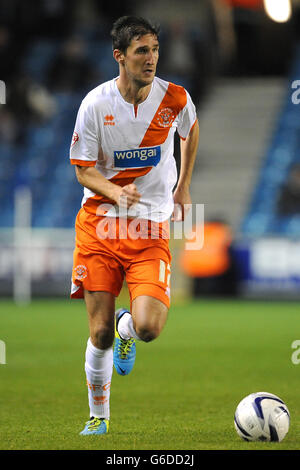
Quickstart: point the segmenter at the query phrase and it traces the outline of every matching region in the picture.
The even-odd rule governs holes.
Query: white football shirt
[[[177,180],[176,164],[173,153],[174,147],[174,134],[177,129],[179,135],[183,140],[187,137],[197,118],[195,107],[188,92],[182,87],[155,77],[149,94],[145,101],[136,107],[124,100],[116,84],[117,77],[100,85],[88,93],[81,103],[76,120],[70,151],[70,159],[72,164],[83,166],[94,166],[106,178],[116,184],[123,186],[134,182],[141,197],[139,203],[128,209],[127,216],[144,218],[160,222],[167,220],[173,212],[174,205],[172,192]],[[119,215],[119,207],[112,201],[85,188],[81,206],[90,213],[109,216]]]

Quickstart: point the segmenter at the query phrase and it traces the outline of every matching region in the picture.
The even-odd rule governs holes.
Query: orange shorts
[[[170,304],[170,272],[171,256],[169,248],[169,227],[168,222],[156,223],[143,219],[123,219],[93,215],[81,208],[76,219],[76,242],[73,259],[72,285],[71,298],[83,298],[83,290],[109,292],[118,297],[125,278],[126,280],[130,296],[130,302],[140,295],[146,295],[154,297],[161,301],[169,308]]]

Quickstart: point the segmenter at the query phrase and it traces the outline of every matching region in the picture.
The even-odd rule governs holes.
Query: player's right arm
[[[100,141],[100,133],[97,124],[97,115],[95,109],[93,100],[88,96],[82,102],[77,115],[73,137],[70,152],[70,157],[71,163],[75,165],[76,176],[80,184],[94,193],[107,198],[121,207],[129,207],[138,202],[141,196],[138,192],[136,186],[132,184],[122,187],[113,183],[106,178],[97,170],[95,166],[98,158]]]
[[[83,186],[89,189],[96,194],[104,196],[113,201],[120,207],[129,207],[139,202],[141,195],[137,190],[136,186],[134,183],[122,187],[111,182],[107,179],[94,167],[76,165],[75,169],[78,182]]]

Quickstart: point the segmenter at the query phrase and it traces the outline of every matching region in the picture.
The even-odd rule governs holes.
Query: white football
[[[245,397],[238,405],[235,412],[234,421],[235,428],[239,436],[246,441],[282,441],[286,435],[289,429],[290,417],[289,411],[285,403],[276,395],[266,392],[253,393]]]

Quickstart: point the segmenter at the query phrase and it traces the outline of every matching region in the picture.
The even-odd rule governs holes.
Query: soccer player
[[[125,375],[130,373],[134,364],[136,351],[136,340],[150,342],[159,336],[165,324],[170,304],[170,271],[171,257],[169,249],[168,222],[171,217],[181,221],[185,211],[174,214],[174,207],[182,208],[191,202],[189,187],[198,144],[199,133],[195,107],[187,91],[182,87],[155,77],[159,53],[158,29],[141,17],[125,16],[116,21],[111,32],[113,44],[113,55],[119,66],[119,76],[93,89],[83,100],[78,112],[70,152],[71,163],[75,165],[77,179],[84,188],[82,204],[76,219],[76,240],[72,278],[71,298],[84,298],[88,315],[89,333],[85,357],[85,370],[87,379],[90,416],[81,435],[108,433],[110,413],[109,402],[113,364],[118,374]],[[125,278],[128,286],[130,297],[130,310],[120,309],[115,313],[115,300],[119,294]],[[176,163],[173,154],[174,134],[176,130],[181,138],[181,168],[176,188],[173,192],[177,179]]]

